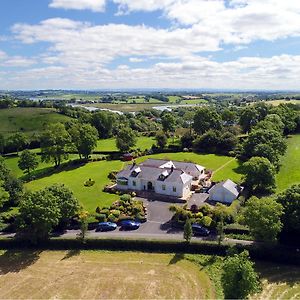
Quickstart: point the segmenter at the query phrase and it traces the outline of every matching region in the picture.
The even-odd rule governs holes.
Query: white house
[[[243,188],[239,186],[229,179],[227,180],[219,183],[213,186],[209,191],[209,200],[225,203],[230,204],[236,199],[237,199]]]
[[[117,174],[117,189],[123,190],[148,191],[152,191],[159,194],[178,197],[186,197],[190,192],[191,186],[193,179],[200,179],[205,177],[205,168],[195,164],[190,163],[162,160],[149,159],[138,165],[134,164],[128,166],[123,170]]]

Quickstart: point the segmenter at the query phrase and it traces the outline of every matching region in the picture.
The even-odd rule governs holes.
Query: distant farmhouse
[[[136,164],[130,165],[117,174],[117,189],[123,190],[144,191],[151,191],[159,194],[177,197],[187,197],[191,191],[192,182],[195,180],[200,180],[206,176],[204,167],[193,163],[163,160],[151,159],[147,159],[146,161],[138,165]]]

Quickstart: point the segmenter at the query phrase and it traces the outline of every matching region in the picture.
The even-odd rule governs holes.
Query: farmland
[[[300,168],[299,170],[300,162],[300,135],[294,135],[289,137],[287,143],[288,141],[288,148],[286,153],[284,157],[282,157],[280,170],[276,177],[277,185],[277,191],[280,192],[287,188],[293,184],[300,184]]]
[[[206,273],[200,270],[199,266],[184,259],[179,259],[173,254],[161,254],[130,252],[81,251],[72,250],[68,252],[60,251],[48,251],[40,252],[7,250],[6,252],[2,251],[0,258],[0,290],[1,298],[10,299],[99,299],[160,299],[164,298],[177,299],[216,299],[213,285]]]
[[[0,129],[0,133],[7,136],[17,132],[23,132],[29,135],[42,131],[47,124],[52,123],[60,122],[64,122],[70,119],[69,117],[62,115],[58,114],[54,109],[42,108],[11,108],[9,109],[1,109],[0,112],[1,125]]]

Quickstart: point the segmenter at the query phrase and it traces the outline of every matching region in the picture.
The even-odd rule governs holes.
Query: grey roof
[[[228,180],[219,183],[213,186],[209,191],[209,193],[210,193],[218,188],[222,188],[225,189],[237,197],[239,194],[241,190],[241,188],[235,183],[229,179],[226,179]]]
[[[132,176],[132,172],[137,169],[137,166],[129,165],[128,166],[117,174],[117,178],[124,178],[135,177],[140,179],[151,180],[159,180],[159,176],[163,174],[164,173],[165,175],[167,170],[168,175],[165,179],[160,181],[167,182],[181,182],[184,184],[192,179],[192,176],[189,175],[184,172],[180,169],[174,169],[173,171],[170,169],[162,169],[158,167],[139,165],[140,170],[141,170],[136,176]]]
[[[169,162],[172,162],[174,165],[176,169],[180,169],[186,172],[200,171],[205,169],[205,168],[197,164],[189,162],[183,162],[166,160],[158,159],[152,159],[150,158],[140,164],[141,165],[148,166],[159,167]]]

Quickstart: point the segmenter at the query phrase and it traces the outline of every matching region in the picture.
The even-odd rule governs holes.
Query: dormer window
[[[134,169],[131,173],[132,178],[133,177],[136,177],[141,171],[140,167],[138,167]]]
[[[166,170],[165,170],[160,174],[158,179],[162,181],[166,179],[169,175],[168,171]]]

